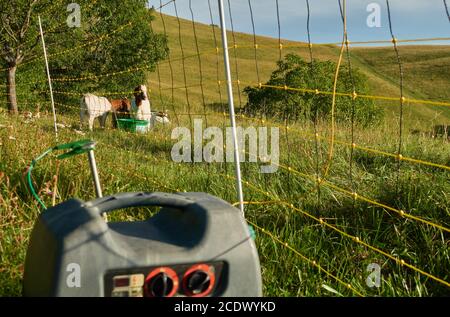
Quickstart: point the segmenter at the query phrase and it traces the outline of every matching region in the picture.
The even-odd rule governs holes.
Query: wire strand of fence
[[[365,296],[354,288],[350,283],[346,283],[319,264],[314,260],[312,260],[298,251],[287,243],[282,241],[281,239],[277,237],[268,230],[261,227],[252,221],[247,219],[248,224],[249,223],[260,231],[272,238],[275,241],[291,251],[309,264],[315,267],[320,271],[324,273],[359,296]],[[172,188],[160,182],[156,181],[156,179],[152,178],[147,175],[143,176],[136,173],[133,173],[127,169],[126,173],[134,175],[133,176],[144,180],[150,178],[153,183],[163,188],[168,189],[175,192],[187,192],[179,188]],[[125,152],[136,157],[137,153],[125,149],[121,147],[116,147],[106,143],[102,143],[101,146],[104,146]],[[153,161],[156,159],[144,154],[139,154],[139,156],[145,157]],[[270,203],[279,204],[281,201],[273,201],[269,202],[258,202],[259,204],[263,203],[266,204]],[[255,202],[246,202],[246,204],[258,204]]]
[[[403,67],[399,52],[397,45],[397,41],[394,34],[393,30],[391,14],[390,4],[389,0],[386,0],[387,11],[388,15],[389,28],[396,57],[399,70],[399,78],[400,100],[400,104],[399,111],[400,109],[399,120],[399,131],[398,148],[397,155],[400,156],[402,152],[403,136],[403,116],[405,99],[404,94],[403,86],[404,78]],[[401,194],[401,190],[399,187],[399,182],[401,170],[401,166],[402,160],[398,160],[397,163],[397,177],[396,175],[397,181],[396,180],[397,188],[397,194],[400,198]]]
[[[257,40],[256,29],[255,24],[255,20],[252,7],[251,0],[248,0],[248,4],[249,8],[250,18],[252,26],[253,37],[254,55],[254,59],[256,75],[257,82],[261,82],[261,78],[260,69],[258,61],[258,56],[259,44]],[[266,115],[267,111],[266,107],[267,103],[266,96],[263,97],[262,106],[262,111],[260,111],[260,119],[262,120],[265,115]],[[268,177],[264,177],[264,180],[267,186],[268,183]]]
[[[221,85],[222,81],[221,74],[221,60],[220,53],[221,49],[219,46],[218,38],[216,32],[216,24],[214,20],[212,7],[211,4],[211,0],[208,0],[208,7],[211,29],[212,37],[215,50],[215,61],[216,59],[215,68],[215,72],[217,84],[217,91],[219,99],[219,107],[223,113],[226,113],[228,108],[226,103],[223,99]],[[229,120],[225,114],[221,120],[222,124],[222,129],[225,130]],[[228,172],[227,168],[227,164],[222,164],[226,174]]]
[[[430,38],[408,39],[400,40],[402,39],[396,39],[396,44],[403,43],[420,42],[443,41],[450,41],[450,38],[443,37],[441,38]],[[292,48],[299,48],[303,47],[316,46],[337,45],[342,43],[301,43],[299,44],[283,44],[283,49]],[[392,43],[392,40],[380,40],[378,41],[348,41],[348,45],[367,44],[385,44]],[[255,48],[255,45],[247,45],[237,44],[229,48],[234,50],[239,48],[244,49]],[[266,48],[279,48],[279,46],[263,44],[258,43],[256,49]],[[35,55],[33,59],[18,65],[21,67],[42,58]],[[432,104],[437,105],[443,105],[450,106],[450,103],[437,103],[433,102]],[[210,54],[215,52],[212,49],[211,52],[203,52],[199,54],[204,55]],[[185,58],[193,58],[197,57],[197,54],[193,54]],[[383,98],[383,96],[372,96],[376,99]],[[9,67],[0,69],[0,71],[5,71],[9,69]],[[418,104],[422,100],[417,100]],[[394,100],[392,99],[384,99],[387,100]],[[54,53],[59,55],[60,53]],[[7,86],[2,84],[1,86]]]
[[[182,68],[184,84],[186,87],[185,91],[186,101],[188,109],[188,113],[191,113],[191,105],[189,97],[189,93],[187,87],[187,79],[185,63],[184,57],[185,55],[183,46],[182,41],[181,22],[179,17],[177,8],[176,1],[173,1],[176,17],[178,25],[178,35],[179,45],[181,50],[182,60]],[[192,119],[189,115],[190,127],[192,127]]]
[[[170,4],[172,1],[167,2],[164,6],[162,3],[162,0],[160,0],[160,7],[156,10],[159,10],[159,13],[161,20],[163,28],[163,33],[166,38],[168,38],[166,25],[164,15],[162,12],[162,8],[166,5]],[[175,86],[174,85],[174,75],[171,56],[170,57],[170,52],[169,52],[167,60],[169,68],[171,83],[171,87]],[[171,102],[174,112],[175,112],[174,89],[172,89],[171,92]],[[179,119],[177,114],[175,113],[175,116],[177,124],[179,124]],[[161,63],[158,64],[161,65]]]
[[[335,143],[341,145],[356,149],[373,154],[383,155],[391,158],[421,165],[438,168],[450,171],[450,166],[427,161],[393,153],[360,145],[356,143],[351,143],[337,139],[335,139]],[[288,126],[289,131],[293,131],[298,133],[303,136],[310,138],[311,140],[320,139],[328,142],[328,138],[315,133],[309,133],[299,129],[297,129],[293,126]],[[115,92],[99,93],[100,95],[115,96],[122,96],[133,95],[134,91],[126,91],[122,92]],[[236,116],[243,119],[259,121],[263,124],[267,123],[267,120],[247,116],[244,114],[237,114]],[[55,94],[78,96],[84,95],[84,93],[80,92],[58,91],[54,91]],[[194,87],[196,87],[196,85],[185,87],[186,86],[172,87],[175,89],[184,89]],[[214,116],[221,115],[218,113],[207,113],[207,115]],[[278,125],[273,125],[280,128],[285,128],[284,126]],[[41,91],[38,93],[48,93],[45,91]],[[176,115],[181,115],[181,114],[175,111]],[[153,90],[149,90],[150,94]],[[166,88],[161,88],[165,90]]]
[[[281,66],[283,55],[283,45],[281,37],[281,25],[280,14],[279,1],[277,0],[275,1],[276,9],[276,20],[277,24],[278,44],[278,62]],[[284,126],[285,136],[285,141],[288,148],[290,147],[288,128],[290,119],[290,109],[288,109],[288,98],[287,94],[284,94],[284,99],[285,107],[283,115]],[[286,70],[283,70],[283,86],[287,86],[287,78]],[[290,174],[287,174],[287,183],[290,188],[291,182]],[[287,155],[288,163],[290,166],[291,154],[288,150]]]
[[[309,264],[315,267],[320,271],[324,273],[357,295],[364,298],[364,295],[353,287],[350,283],[346,283],[335,275],[326,269],[316,261],[309,258],[287,243],[282,240],[278,237],[266,229],[262,228],[252,221],[247,219],[248,223],[264,234],[268,236],[274,241],[278,243],[292,252]]]
[[[227,107],[223,100],[221,88],[220,63],[221,59],[219,53],[220,55],[220,50],[217,38],[216,31],[216,25],[213,16],[212,8],[211,4],[211,0],[208,0],[208,6],[210,22],[211,25],[212,37],[215,50],[216,64],[215,70],[217,85],[217,90],[219,98],[219,104],[223,113],[227,112]],[[228,121],[225,115],[222,121],[222,126],[224,130]],[[224,166],[226,172],[226,163]]]
[[[135,91],[128,91],[106,92],[97,92],[97,94],[104,96],[127,96],[134,95]],[[191,84],[193,85],[182,86],[178,86],[165,88],[161,88],[161,90],[168,90],[175,89],[188,90],[189,88],[200,87],[200,84]],[[59,91],[54,91],[55,94],[66,95],[78,96],[82,96],[86,94],[88,92],[79,92],[61,91],[57,90]],[[47,93],[47,91],[37,91],[36,93],[42,94],[43,93]],[[149,89],[147,93],[153,93],[154,91],[153,89]]]
[[[17,68],[20,68],[24,66],[43,59],[42,55],[40,54],[34,54],[29,60],[25,60],[25,61],[17,65]],[[44,35],[50,33],[54,32],[56,30],[60,27],[65,25],[67,22],[65,21],[58,24],[52,28],[50,28],[44,32]],[[28,44],[34,41],[36,41],[40,38],[40,34],[39,31],[36,35],[36,37],[25,42],[24,45]],[[88,9],[92,8],[96,3],[99,0],[94,0],[88,5]],[[61,53],[63,55],[67,53],[58,52],[58,53],[49,54],[48,56],[51,57],[57,56]],[[0,70],[1,71],[5,71],[9,69],[9,67],[1,69]],[[72,49],[79,49],[79,47],[76,47]],[[91,43],[86,43],[86,45],[87,45]],[[51,44],[47,47],[49,47],[53,44]],[[96,42],[91,42],[94,43]]]
[[[200,79],[200,83],[201,97],[203,109],[205,113],[205,123],[207,127],[209,125],[208,124],[206,112],[207,112],[206,105],[204,89],[203,84],[203,74],[202,63],[200,55],[200,51],[198,41],[196,28],[196,24],[192,7],[192,0],[189,0],[189,10],[191,14],[192,29],[193,31],[195,47],[198,59],[198,67]]]
[[[249,8],[251,22],[253,35],[254,55],[255,69],[257,82],[261,82],[260,74],[259,70],[258,59],[258,46],[256,36],[256,31],[254,18],[253,11],[252,7],[251,0],[248,0],[248,4]]]
[[[189,10],[191,14],[192,29],[193,31],[195,48],[198,58],[197,57],[199,75],[200,77],[199,83],[201,99],[202,106],[204,114],[205,126],[208,127],[208,122],[207,107],[205,98],[204,87],[203,70],[202,63],[199,46],[197,34],[196,25],[194,14],[192,7],[192,0],[189,0]],[[210,173],[211,167],[208,163],[206,167],[207,171],[207,175],[206,184],[208,185],[210,181]]]
[[[349,33],[345,32],[344,37],[347,62],[350,81],[352,92],[354,95],[356,92],[356,86],[353,74],[349,48],[348,34]],[[356,192],[355,184],[353,177],[353,165],[354,151],[354,147],[350,147],[349,164],[349,177],[350,185],[352,192]],[[355,115],[356,107],[355,98],[352,98],[351,101],[352,108],[351,113],[351,144],[355,144]],[[341,3],[339,0],[339,5],[342,22],[345,23],[345,18]],[[353,203],[353,209],[355,206]]]
[[[217,90],[220,104],[223,104],[223,101],[220,81],[221,83],[220,70],[220,56],[219,58],[220,49],[218,45],[217,37],[216,32],[216,28],[212,12],[211,2],[210,1],[212,0],[208,0],[208,4],[209,14],[211,25],[212,34],[214,43],[216,60],[216,70]],[[221,109],[224,111],[226,108]]]
[[[441,42],[450,41],[450,37],[431,37],[429,38],[422,38],[400,39],[395,39],[398,44],[404,43],[425,42]],[[350,41],[349,39],[349,44],[354,45],[380,44],[392,44],[392,39],[390,40],[383,40],[361,41]],[[293,43],[287,42],[289,43],[283,43],[283,49],[291,49],[308,47],[310,43],[304,42],[306,43],[300,42]],[[260,49],[264,48],[269,49],[278,49],[280,44],[264,44],[258,43],[257,49]],[[312,42],[311,45],[316,46],[340,46],[343,42],[336,42],[324,43]],[[253,49],[255,45],[251,44],[236,44],[236,48],[247,49]],[[234,49],[231,46],[230,49]]]
[[[333,160],[334,151],[335,133],[335,123],[336,101],[336,95],[340,69],[342,61],[345,48],[345,43],[347,36],[347,27],[346,4],[346,0],[343,0],[342,9],[341,6],[341,0],[338,0],[339,6],[341,8],[343,24],[343,39],[341,45],[338,61],[336,67],[334,78],[332,98],[331,111],[331,124],[330,131],[331,129],[329,144],[328,157],[320,182],[318,178],[319,186],[326,179],[330,170]]]
[[[424,219],[413,215],[403,210],[400,210],[378,202],[373,199],[366,197],[355,192],[350,191],[336,185],[328,181],[324,181],[323,184],[328,187],[352,197],[356,200],[360,200],[382,208],[387,210],[392,211],[398,214],[402,217],[421,222],[428,225],[447,232],[450,232],[450,229],[443,226]],[[310,175],[300,172],[292,167],[281,164],[275,164],[276,166],[309,180],[313,183],[315,183],[316,179],[314,175]],[[251,155],[251,153],[245,152],[246,154]],[[203,115],[202,113],[198,115]]]
[[[264,88],[280,89],[281,90],[294,91],[308,93],[322,95],[333,95],[333,92],[316,89],[307,88],[289,87],[285,87],[281,86],[271,85],[260,83],[245,82],[241,81],[241,83],[246,83],[255,87]],[[344,96],[354,98],[360,98],[369,99],[390,101],[394,101],[398,102],[402,98],[396,97],[375,95],[357,94],[340,92],[336,92],[336,96]],[[438,106],[450,107],[450,102],[446,102],[416,99],[403,97],[403,103],[424,104]]]
[[[397,39],[397,43],[406,43],[425,42],[438,42],[449,41],[450,39],[449,37],[431,37],[429,38],[421,38],[401,39]],[[359,41],[351,41],[352,46],[353,45],[357,45],[378,44],[392,44],[392,39],[390,40],[381,40]],[[328,43],[324,44],[320,43],[315,45],[338,45],[341,43]]]
[[[446,14],[449,21],[450,23],[450,14],[448,6],[446,0],[443,0],[444,5]]]
[[[235,83],[236,83],[238,97],[239,105],[239,110],[238,112],[242,110],[243,106],[242,105],[242,99],[240,85],[239,67],[237,51],[238,46],[237,44],[233,19],[232,9],[230,0],[227,0],[228,4],[228,8],[229,14],[232,39],[233,47],[232,45],[235,68],[236,79]]]
[[[402,98],[387,96],[362,94],[354,93],[336,92],[336,96],[340,96],[344,97],[370,99],[374,100],[395,101],[397,102],[403,99],[403,103],[416,104],[450,107],[450,102],[408,98],[404,96]],[[267,88],[308,93],[320,95],[333,95],[333,92],[317,89],[282,86],[270,85],[266,84],[239,80],[240,84],[244,83],[250,86],[258,88]],[[107,77],[119,75],[138,70],[148,69],[150,66],[142,66],[144,67],[131,68],[127,70],[98,75],[94,75],[75,78],[65,77],[52,79],[52,81],[78,81],[99,79],[103,77]],[[8,95],[7,93],[1,93],[0,95]],[[42,81],[31,82],[33,83],[44,82]],[[223,84],[219,80],[218,85]],[[189,57],[194,57],[197,55],[192,55]],[[232,82],[238,82],[238,80]]]
[[[299,176],[305,179],[310,181],[314,187],[314,183],[318,182],[323,185],[347,195],[355,200],[359,200],[364,201],[375,206],[380,207],[385,211],[390,211],[394,212],[400,216],[404,218],[409,219],[420,222],[440,230],[450,233],[450,229],[444,226],[413,215],[409,212],[395,208],[379,202],[374,199],[367,197],[355,192],[348,190],[326,180],[318,179],[313,175],[306,174],[299,171],[295,168],[291,166],[278,163],[270,162],[275,166],[289,172]],[[260,156],[247,152],[244,148],[241,153],[248,155],[257,159],[261,159]]]
[[[314,66],[313,47],[311,39],[310,25],[311,15],[311,10],[309,0],[305,0],[306,7],[307,11],[307,18],[306,25],[308,44],[308,49],[310,64],[310,75],[313,79],[314,85],[316,81],[314,70]],[[320,159],[318,135],[319,135],[318,130],[318,106],[314,110],[313,126],[314,128],[314,138],[315,160],[314,164],[316,179],[319,179],[320,175],[319,164],[320,166]],[[317,201],[317,206],[321,205],[320,204],[320,184],[316,181]],[[312,102],[314,103],[315,94],[312,97]]]
[[[109,33],[105,34],[101,36],[96,39],[89,41],[77,46],[61,51],[50,54],[48,54],[48,58],[52,58],[58,56],[62,56],[74,51],[75,51],[93,44],[96,43],[104,41],[109,38],[113,35],[133,25],[133,22],[130,22],[124,25],[123,25]],[[43,60],[43,56],[41,56],[22,62],[16,67],[20,68],[26,65],[39,61]],[[0,71],[4,71],[10,69],[8,68],[3,68],[5,69],[0,69]]]
[[[157,78],[158,80],[158,84],[159,98],[162,105],[163,103],[163,99],[161,87],[162,86],[161,81],[161,77],[160,66],[158,62],[156,65]],[[154,33],[153,24],[151,20],[150,25],[150,26],[152,33]],[[154,48],[156,52],[156,43],[155,41]]]
[[[323,185],[345,194],[350,197],[356,200],[360,200],[368,203],[382,208],[386,210],[394,212],[400,216],[406,218],[420,222],[436,228],[443,231],[450,232],[450,229],[441,225],[413,215],[409,212],[395,208],[379,202],[372,198],[366,197],[365,196],[353,191],[345,189],[329,181],[325,181],[321,182]],[[309,180],[313,183],[317,181],[313,175],[309,175],[301,172],[290,166],[287,166],[283,164],[273,164],[283,169]]]
[[[375,252],[380,254],[392,260],[398,264],[407,267],[416,272],[448,287],[450,287],[450,283],[442,279],[422,270],[398,257],[392,255],[364,241],[357,236],[352,235],[340,229],[335,226],[330,224],[323,218],[314,216],[307,212],[299,208],[294,206],[294,204],[284,201],[280,201],[280,204],[287,206],[291,209],[302,214],[324,226],[335,231],[344,237],[349,238],[356,243],[364,246]],[[256,185],[252,184],[247,181],[243,181],[243,184],[261,193],[269,198],[274,201],[278,200],[272,194],[266,191],[259,189]],[[229,175],[223,175],[223,176],[233,180],[233,176]]]
[[[53,3],[44,11],[40,13],[41,17],[45,17],[56,5],[59,5],[62,0],[56,0],[58,1],[53,1]],[[40,34],[39,30],[38,28],[36,34],[35,32],[35,37],[28,40],[23,43],[23,45],[26,45],[34,41],[38,41]],[[6,41],[6,40],[0,42],[0,45],[3,45]],[[99,0],[96,0],[92,2],[95,2]],[[58,24],[58,26],[63,24],[61,23],[62,24]]]
[[[221,48],[217,48],[209,51],[200,52],[200,54],[194,54],[170,60],[170,56],[167,60],[159,62],[160,65],[177,61],[190,58],[197,58],[200,56],[205,56],[211,54],[217,53],[217,49],[221,51]],[[403,102],[407,102],[417,104],[423,104],[439,106],[445,106],[450,107],[450,102],[435,101],[410,98],[405,98]],[[101,78],[102,76],[90,75],[90,76],[59,78],[51,81],[75,81],[92,80]],[[356,95],[356,97],[378,100],[394,101],[398,101],[397,97],[370,95]],[[287,87],[287,90],[296,90],[300,89],[300,91],[309,92],[313,93],[313,90],[304,89],[293,87]],[[42,82],[45,80],[21,83],[14,85],[17,86],[22,86]],[[228,49],[246,48],[245,46],[236,44],[236,46]],[[121,70],[117,72],[103,75],[104,78],[112,75],[110,74],[120,74]],[[339,96],[347,96],[352,97],[352,94],[338,93]],[[331,94],[331,92],[318,91],[317,94]],[[315,44],[305,44],[304,46],[312,47]],[[5,87],[10,86],[5,84],[0,84],[1,87]],[[258,81],[255,85],[262,85],[262,82]],[[64,52],[58,52],[57,55],[64,55]],[[5,71],[9,69],[4,67],[4,69],[0,69],[0,71]],[[278,89],[285,89],[286,87],[279,86]],[[259,48],[263,45],[257,44],[256,48]],[[284,43],[283,48],[288,47]],[[34,61],[42,58],[37,58],[32,61]],[[153,68],[149,66],[146,68],[150,69]],[[351,44],[349,40],[346,44]],[[253,44],[251,47],[255,48]],[[392,41],[388,42],[392,44]],[[271,87],[275,89],[275,86]],[[138,68],[143,69],[144,67]]]
[[[198,54],[194,54],[184,57],[178,57],[173,60],[174,61],[191,58],[197,58],[199,55],[202,56],[214,53],[216,51],[212,50],[210,51],[202,52]],[[407,42],[412,42],[421,40],[424,41],[429,41],[434,40],[438,41],[443,41],[447,40],[450,41],[450,38],[438,38],[434,39],[427,39],[407,40],[403,40],[403,41],[396,39],[396,43]],[[315,45],[331,45],[329,44],[316,44],[310,43],[312,44],[304,43],[306,44],[296,45],[283,44],[283,48],[309,47]],[[244,49],[255,48],[255,45],[241,45],[236,44],[229,48],[229,50],[233,49]],[[257,44],[256,49],[263,47],[279,49],[279,46],[272,46],[260,44]],[[352,42],[348,41],[347,45],[360,43],[361,44],[365,44],[369,42]],[[392,40],[388,41],[379,41],[379,43],[392,43]],[[376,99],[383,98],[383,96],[372,96]],[[4,71],[9,68],[3,68],[5,69],[0,69],[0,71]],[[169,61],[161,61],[160,64],[168,62]],[[438,103],[435,105],[443,105],[442,103]],[[443,103],[446,105],[450,105],[450,103]],[[394,100],[392,99],[383,99],[386,100]],[[223,48],[217,48],[220,50]],[[37,58],[33,60],[41,59]],[[0,85],[1,87],[6,85]],[[420,99],[416,101],[421,101]]]
[[[154,10],[160,10],[173,2],[175,2],[175,0],[170,0],[163,4],[161,0],[160,2],[160,6]]]
[[[403,101],[403,103],[418,104],[450,107],[450,102],[436,101],[419,99],[407,98],[404,95],[403,98],[375,95],[359,94],[356,92],[352,93],[336,92],[336,96],[343,96],[350,97],[354,99],[359,98],[390,101]],[[140,67],[133,67],[126,70],[120,71],[97,75],[92,75],[77,77],[64,77],[51,79],[55,82],[73,81],[96,80],[106,77],[110,77],[120,75],[130,72],[153,68],[147,65]],[[261,83],[246,82],[239,80],[239,83],[245,83],[252,86],[260,88],[268,88],[308,93],[322,95],[333,95],[333,92],[316,89],[303,88],[284,86],[269,85]],[[193,55],[182,57],[180,60],[199,56],[197,54],[193,54]],[[35,81],[25,84],[32,84],[46,81],[42,80],[40,81]],[[9,95],[5,93],[1,93],[2,96]],[[24,83],[16,86],[25,85]],[[215,51],[211,49],[211,53]],[[220,85],[220,81],[216,82]],[[5,87],[8,85],[0,85]],[[199,53],[204,55],[206,53]]]

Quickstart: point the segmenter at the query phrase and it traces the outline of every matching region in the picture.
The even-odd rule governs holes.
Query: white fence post
[[[39,21],[39,25],[42,42],[46,67],[47,74],[51,99],[54,123],[54,127],[56,139],[58,138],[58,132],[56,120],[56,115],[54,101],[53,92],[50,74],[48,62],[46,49],[44,37],[43,33],[41,19],[39,15],[38,17]]]
[[[224,58],[224,62],[226,78],[227,86],[228,99],[229,107],[230,119],[232,130],[234,149],[235,170],[236,178],[236,188],[238,193],[239,205],[241,211],[243,216],[245,216],[244,212],[243,195],[241,175],[240,166],[240,159],[237,136],[235,116],[233,94],[232,82],[229,57],[228,51],[227,30],[226,32],[225,18],[223,0],[218,0],[220,20],[221,27],[222,43]]]

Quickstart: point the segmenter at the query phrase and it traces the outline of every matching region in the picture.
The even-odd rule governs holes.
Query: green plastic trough
[[[121,129],[131,132],[136,132],[136,131],[144,129],[148,126],[149,122],[145,120],[131,119],[118,119],[118,128]]]

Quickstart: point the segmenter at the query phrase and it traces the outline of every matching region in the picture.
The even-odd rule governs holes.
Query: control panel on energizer
[[[218,262],[219,263],[166,266],[136,270],[132,273],[127,274],[119,271],[112,272],[106,275],[105,284],[107,292],[106,296],[119,297],[171,297],[175,296],[196,297],[204,297],[214,295],[214,292],[220,289],[221,283],[226,279],[223,275],[223,269],[224,263]]]

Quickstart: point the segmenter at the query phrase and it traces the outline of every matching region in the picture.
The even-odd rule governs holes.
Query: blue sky
[[[445,12],[443,0],[390,0],[391,11],[394,33],[397,38],[404,39],[440,37],[450,37],[450,23]],[[347,0],[348,33],[350,41],[390,40],[387,10],[385,0]],[[338,0],[309,0],[311,12],[311,31],[312,41],[316,43],[329,43],[342,41],[342,23],[339,11]],[[307,41],[306,24],[307,19],[306,0],[278,0],[280,9],[281,29],[281,37],[292,40]],[[256,34],[277,37],[278,35],[276,8],[276,0],[251,0],[255,20]],[[248,0],[230,0],[235,30],[251,34],[252,30]],[[196,21],[210,24],[210,20],[208,8],[208,0],[190,0]],[[367,10],[367,6],[372,3],[380,4],[381,27],[369,27],[366,20],[370,14]],[[179,17],[190,19],[189,0],[176,0]],[[210,0],[213,11],[214,23],[219,25],[217,0]],[[171,3],[164,7],[162,12],[171,15],[175,15],[174,5]],[[230,29],[227,0],[224,1],[227,19],[227,28]],[[160,0],[150,0],[149,3],[157,8],[160,4]],[[450,41],[440,41],[433,44],[446,44],[450,45]],[[163,0],[163,4],[169,0]]]

